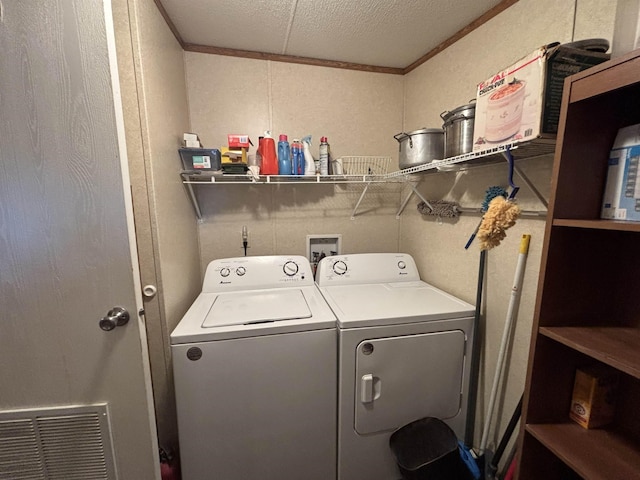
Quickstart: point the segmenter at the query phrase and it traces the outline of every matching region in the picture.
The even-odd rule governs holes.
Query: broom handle
[[[473,342],[470,366],[470,376],[468,396],[466,426],[465,427],[465,444],[471,446],[473,442],[477,403],[479,368],[481,351],[480,320],[482,309],[483,288],[486,266],[487,250],[480,250],[480,256],[478,274],[478,278],[473,326]]]
[[[514,319],[514,314],[519,300],[531,235],[525,233],[521,240],[519,254],[514,281],[504,327],[491,393],[484,425],[483,433],[479,449],[482,454],[485,451],[488,440],[490,423],[492,418],[495,405],[498,388],[502,374],[504,360],[511,329]]]
[[[474,231],[467,242],[464,248],[467,249],[468,249],[475,238],[477,234],[482,223],[482,219],[485,217],[482,217],[480,221],[476,227]]]

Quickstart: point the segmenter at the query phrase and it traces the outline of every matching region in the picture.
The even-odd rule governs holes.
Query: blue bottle
[[[300,175],[304,175],[305,171],[305,162],[303,146],[300,140],[294,139],[291,146],[292,160],[292,165],[293,175],[299,176]]]
[[[292,175],[292,164],[290,147],[286,135],[281,134],[279,137],[278,148],[278,175]]]

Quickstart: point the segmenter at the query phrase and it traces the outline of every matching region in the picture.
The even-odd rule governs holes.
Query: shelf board
[[[625,231],[636,232],[640,232],[640,222],[635,222],[616,220],[594,219],[561,219],[557,218],[553,220],[553,226],[567,227],[591,229]]]
[[[640,329],[623,327],[540,327],[539,333],[615,368],[640,380]]]
[[[640,445],[627,437],[615,431],[602,429],[585,429],[573,423],[563,423],[561,424],[527,424],[524,429],[537,439],[577,473],[585,479],[591,480],[640,479]]]
[[[640,67],[640,56],[637,51],[629,53],[622,57],[595,66],[577,74],[571,84],[569,99],[570,104],[602,94],[606,94],[619,89],[638,83],[638,77],[637,72]]]

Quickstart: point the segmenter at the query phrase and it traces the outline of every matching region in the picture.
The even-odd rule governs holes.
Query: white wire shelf
[[[462,169],[494,163],[501,163],[505,161],[505,155],[508,149],[511,153],[515,160],[526,158],[533,158],[554,153],[555,149],[555,137],[540,138],[525,142],[515,142],[503,145],[479,152],[472,152],[440,160],[434,160],[430,163],[404,169],[389,173],[384,177],[389,179],[399,177],[420,173],[434,173],[450,171],[456,171]]]
[[[225,174],[220,172],[181,171],[182,181],[189,191],[198,219],[202,219],[200,208],[192,186],[197,185],[303,185],[355,184],[364,184],[365,188],[354,208],[351,219],[355,217],[359,206],[370,185],[401,182],[408,182],[411,187],[411,191],[400,208],[396,216],[400,216],[411,196],[419,193],[411,182],[415,174],[435,173],[460,170],[489,164],[504,163],[507,150],[509,150],[515,160],[538,157],[555,153],[555,137],[545,137],[523,142],[514,142],[479,152],[472,152],[421,165],[387,173],[391,159],[387,157],[371,157],[363,156],[342,157],[344,174],[338,175],[315,175],[311,176],[277,175],[253,175],[249,172],[245,174]],[[545,200],[516,165],[516,171],[546,207]]]
[[[254,184],[321,184],[371,183],[386,183],[389,179],[384,175],[322,175],[304,176],[282,175],[265,175],[253,176],[249,174],[244,175],[238,174],[206,173],[180,172],[183,179],[183,183],[188,184],[204,185],[209,184],[243,184],[247,185]]]

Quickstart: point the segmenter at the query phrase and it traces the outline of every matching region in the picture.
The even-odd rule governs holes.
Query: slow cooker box
[[[478,85],[477,89],[473,144],[473,151],[478,152],[516,141],[530,140],[536,138],[554,138],[557,132],[564,78],[608,60],[610,54],[553,43],[536,50],[509,67],[499,72]]]

